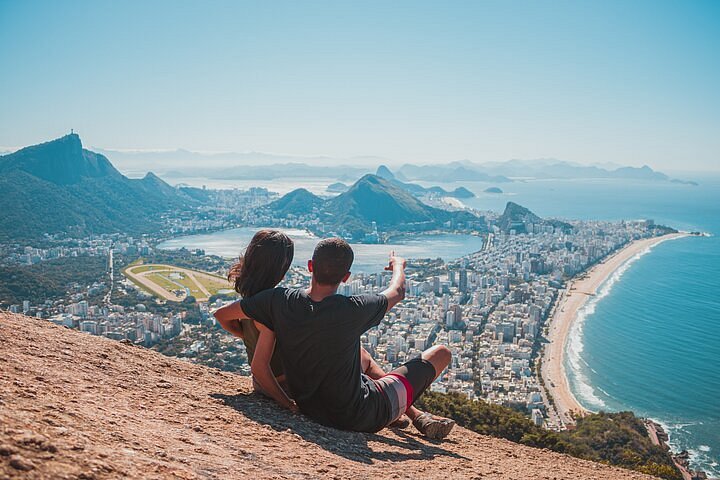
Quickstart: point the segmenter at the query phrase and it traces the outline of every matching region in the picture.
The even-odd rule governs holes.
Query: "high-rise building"
[[[446,325],[446,326],[451,328],[454,326],[455,322],[455,312],[451,310],[448,310],[445,315]]]
[[[459,280],[458,287],[460,291],[464,293],[467,292],[468,282],[468,273],[466,269],[461,269],[459,273]]]

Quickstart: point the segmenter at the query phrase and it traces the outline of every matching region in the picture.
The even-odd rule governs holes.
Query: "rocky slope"
[[[231,479],[236,478],[436,478],[527,479],[633,479],[650,478],[643,475],[479,435],[458,427],[446,441],[434,442],[423,439],[412,432],[384,430],[378,434],[343,432],[317,425],[303,417],[278,410],[271,402],[251,393],[249,379],[158,355],[153,351],[65,329],[41,320],[0,312],[0,478],[100,479],[105,478]]]

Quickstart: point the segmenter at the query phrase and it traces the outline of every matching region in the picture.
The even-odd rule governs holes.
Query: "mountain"
[[[529,228],[530,224],[534,225],[549,226],[566,231],[572,230],[572,225],[556,220],[544,220],[525,207],[513,202],[507,202],[506,207],[502,215],[497,219],[496,223],[502,232],[509,233],[512,229],[517,233],[530,233]]]
[[[377,170],[375,174],[375,175],[379,177],[387,180],[392,181],[396,180],[396,176],[392,173],[388,167],[384,165],[380,165]]]
[[[285,164],[297,165],[303,170],[300,176],[310,173],[316,176],[324,176],[325,169],[349,170],[354,172],[355,180],[363,174],[372,171],[369,166],[387,162],[385,158],[374,156],[335,157],[320,155],[293,155],[251,151],[245,152],[200,152],[183,149],[143,150],[116,150],[96,148],[94,150],[112,159],[116,165],[124,171],[142,171],[151,166],[167,177],[171,170],[175,170],[178,177],[198,176],[203,177],[221,175],[229,173],[241,178],[250,178],[256,175],[265,176],[260,170],[274,171],[273,175],[286,176],[288,171],[282,169]],[[305,172],[305,167],[312,169]]]
[[[0,157],[0,190],[4,193],[0,197],[0,240],[41,238],[44,234],[68,233],[74,235],[119,232],[140,233],[158,230],[160,224],[158,216],[161,212],[184,207],[197,201],[167,184],[151,172],[141,179],[129,179],[116,170],[106,157],[82,148],[80,137],[74,133],[55,140],[26,148]]]
[[[399,171],[404,177],[415,180],[446,182],[467,181],[479,181],[493,183],[510,182],[512,178],[557,179],[592,179],[601,178],[652,181],[671,181],[691,185],[695,183],[679,180],[672,180],[665,174],[655,171],[647,165],[640,167],[614,167],[608,164],[604,167],[595,165],[582,165],[551,159],[544,159],[522,160],[514,159],[509,161],[499,162],[474,163],[469,161],[453,162],[442,165],[428,165],[420,166],[409,164],[403,165]]]
[[[268,205],[270,209],[281,216],[294,215],[301,215],[310,213],[323,205],[324,200],[303,188],[299,188],[290,192],[279,199],[272,202]]]
[[[375,434],[347,432],[319,425],[304,416],[287,413],[265,397],[252,392],[251,378],[220,371],[162,355],[154,351],[56,326],[48,321],[0,312],[0,342],[2,346],[2,367],[0,371],[0,478],[15,479],[176,479],[365,478],[435,479],[460,478],[504,479],[651,480],[651,476],[475,433],[457,426],[444,442],[428,440],[408,430],[385,429]]]
[[[341,182],[337,182],[331,184],[326,188],[327,192],[334,193],[341,193],[346,192],[349,188],[349,186]]]
[[[388,167],[381,165],[377,170],[375,175],[386,180],[395,185],[407,191],[416,196],[422,196],[432,194],[446,197],[463,198],[471,198],[475,197],[474,193],[461,186],[450,192],[438,186],[427,187],[427,188],[416,184],[404,182],[397,179],[396,175],[393,174]]]
[[[361,240],[374,232],[373,221],[381,232],[423,231],[448,226],[468,225],[472,223],[473,228],[485,229],[485,220],[465,211],[452,212],[431,207],[422,202],[394,181],[387,180],[378,176],[369,174],[364,176],[343,193],[326,201],[301,188],[289,193],[268,205],[268,210],[276,216],[285,217],[289,215],[316,214],[321,221],[326,231],[331,231],[356,240]]]
[[[473,181],[499,183],[511,182],[513,180],[501,175],[494,175],[481,171],[481,169],[475,166],[471,168],[464,164],[457,162],[444,165],[428,165],[420,166],[409,164],[405,164],[399,169],[399,173],[409,180],[419,180],[449,183],[460,181]]]
[[[375,175],[365,175],[346,192],[330,200],[327,205],[326,210],[337,218],[341,217],[350,220],[355,218],[367,222],[375,221],[380,226],[393,226],[404,223],[432,222],[437,214],[436,210],[424,204],[406,191],[389,181]]]

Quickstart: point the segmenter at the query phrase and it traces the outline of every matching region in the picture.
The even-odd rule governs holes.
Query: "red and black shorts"
[[[407,362],[374,382],[388,399],[391,411],[389,424],[398,419],[417,399],[431,385],[437,374],[432,364],[426,360],[419,357]]]

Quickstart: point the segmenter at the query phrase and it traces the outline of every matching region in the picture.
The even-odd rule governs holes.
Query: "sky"
[[[0,147],[15,148],[59,137],[74,128],[87,146],[109,149],[186,149],[196,151],[250,151],[339,157],[378,156],[397,162],[442,163],[465,159],[478,162],[513,159],[553,158],[580,163],[648,164],[663,170],[720,170],[720,1],[477,1],[467,2],[377,1],[356,2],[238,1],[70,1],[0,0]]]

